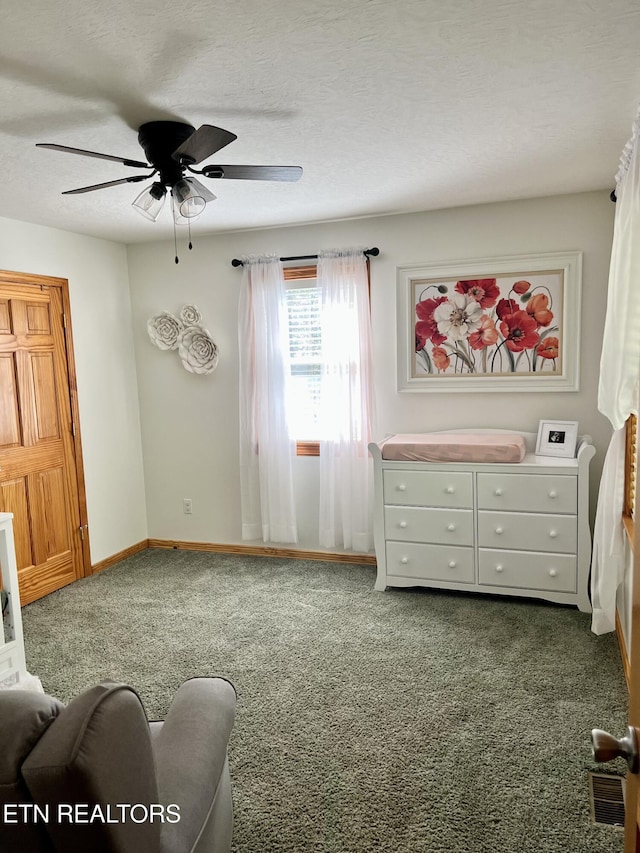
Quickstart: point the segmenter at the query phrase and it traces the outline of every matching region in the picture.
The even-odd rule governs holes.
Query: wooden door
[[[634,730],[637,747],[640,734],[640,514],[639,512],[634,527],[632,595],[632,618],[629,667],[629,726]],[[625,796],[625,853],[640,853],[640,805],[638,772],[628,772],[626,777]]]
[[[29,603],[83,576],[90,565],[79,437],[74,409],[78,405],[69,381],[73,363],[68,314],[68,297],[66,280],[0,272],[0,511],[12,512],[21,604]]]
[[[594,756],[597,761],[607,761],[622,757],[627,761],[628,768],[625,785],[625,836],[624,853],[640,853],[640,656],[640,516],[637,516],[634,526],[632,584],[632,619],[628,675],[629,701],[629,716],[627,730],[621,739],[599,729],[592,730],[592,739]]]

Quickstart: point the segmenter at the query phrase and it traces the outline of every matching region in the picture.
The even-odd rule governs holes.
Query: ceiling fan
[[[172,121],[152,121],[139,126],[138,140],[147,158],[146,162],[50,143],[36,143],[37,147],[119,162],[128,167],[139,169],[152,169],[150,173],[133,175],[114,180],[66,191],[62,194],[79,194],[122,184],[148,180],[157,175],[156,180],[139,194],[131,206],[151,221],[156,221],[163,207],[168,189],[172,198],[174,222],[178,224],[188,223],[203,212],[207,203],[217,197],[191,174],[199,175],[211,179],[298,181],[304,171],[298,166],[252,165],[206,165],[201,170],[193,168],[236,139],[236,135],[224,129],[209,125],[203,125],[197,129],[187,123]]]

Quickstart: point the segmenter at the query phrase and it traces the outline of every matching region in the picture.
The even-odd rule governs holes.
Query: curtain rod
[[[282,262],[302,260],[308,260],[319,259],[317,254],[312,255],[282,257],[278,260]],[[364,250],[364,255],[369,256],[378,256],[380,251],[378,247],[372,247],[372,248]],[[243,262],[239,259],[235,258],[231,262],[233,267],[243,266]]]

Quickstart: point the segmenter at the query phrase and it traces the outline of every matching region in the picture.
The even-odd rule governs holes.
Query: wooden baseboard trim
[[[148,547],[166,549],[216,552],[229,554],[261,556],[339,562],[358,564],[376,565],[375,554],[344,554],[320,551],[263,546],[247,545],[238,545],[174,540],[148,539]]]
[[[99,562],[92,565],[91,570],[91,574],[95,574],[113,565],[122,560],[148,548],[149,546],[149,540],[145,539]]]
[[[615,619],[616,630],[623,668],[628,691],[630,691],[630,663],[618,610],[616,608]]]

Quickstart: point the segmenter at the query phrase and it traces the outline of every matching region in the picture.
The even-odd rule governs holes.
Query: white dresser
[[[591,537],[589,525],[589,464],[596,451],[589,436],[580,436],[576,458],[535,457],[536,433],[522,433],[528,445],[525,459],[518,464],[406,462],[383,460],[378,443],[368,445],[374,460],[375,480],[374,536],[377,565],[376,590],[384,590],[389,586],[417,586],[539,598],[578,606],[581,611],[590,612],[588,585],[591,554]]]

